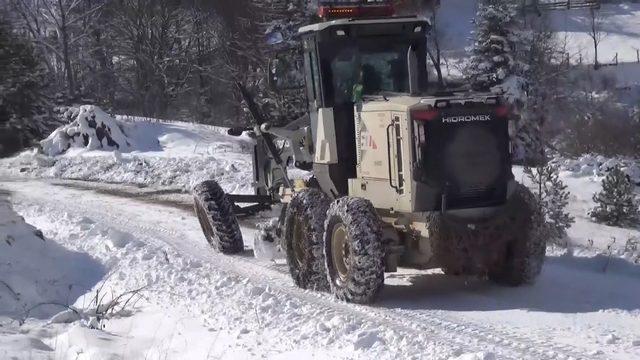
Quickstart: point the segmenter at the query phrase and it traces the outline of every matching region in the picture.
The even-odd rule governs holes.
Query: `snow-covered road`
[[[145,286],[152,290],[148,296],[150,302],[167,312],[186,312],[200,318],[209,328],[233,334],[223,357],[257,358],[282,356],[331,358],[432,359],[625,359],[640,358],[640,268],[618,258],[550,255],[537,285],[515,289],[499,287],[477,279],[448,277],[437,271],[428,272],[409,270],[387,275],[385,290],[376,306],[359,306],[336,301],[330,295],[304,291],[293,286],[285,266],[253,259],[251,249],[238,256],[225,256],[214,253],[203,238],[196,219],[189,209],[188,196],[119,185],[94,185],[80,182],[22,181],[0,181],[0,188],[9,191],[14,208],[31,224],[41,229],[47,237],[72,250],[87,253],[108,268],[112,285],[124,291]],[[252,243],[253,227],[243,226],[244,243]]]

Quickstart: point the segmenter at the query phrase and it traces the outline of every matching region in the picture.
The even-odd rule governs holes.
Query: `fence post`
[[[618,53],[616,53],[615,60],[616,67],[618,64]]]
[[[640,49],[636,49],[637,53],[637,60],[639,64],[640,62]]]

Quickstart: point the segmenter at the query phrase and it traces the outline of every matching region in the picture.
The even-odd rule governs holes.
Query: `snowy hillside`
[[[620,4],[603,4],[598,12],[601,17],[600,30],[602,34],[602,41],[599,47],[599,62],[604,63],[611,63],[617,52],[619,62],[638,62],[637,52],[640,48],[640,3],[622,3]],[[578,61],[581,53],[585,62],[593,62],[594,56],[593,42],[589,35],[591,20],[589,10],[581,9],[572,9],[573,10],[550,11],[549,16],[552,29],[557,32],[560,40],[566,41],[567,49],[574,63]]]
[[[595,204],[592,198],[595,193],[601,191],[601,181],[607,173],[606,169],[615,164],[624,164],[624,161],[615,160],[587,155],[575,160],[568,159],[560,162],[561,169],[560,178],[568,187],[570,195],[568,211],[575,219],[575,223],[567,231],[567,240],[569,245],[584,249],[590,248],[599,252],[610,252],[634,262],[640,254],[640,250],[630,251],[627,247],[629,241],[640,241],[640,229],[613,227],[595,223],[588,215],[589,210],[593,208]],[[636,183],[640,185],[640,163],[636,161],[628,161],[629,167],[623,167]],[[517,181],[527,184],[535,191],[535,187],[525,175],[521,167],[516,167],[513,171]],[[638,194],[640,194],[640,187],[638,187]]]
[[[603,4],[600,13],[602,17],[602,41],[599,48],[599,62],[604,63],[611,63],[617,52],[619,62],[632,62],[624,72],[624,78],[626,82],[630,81],[629,75],[633,75],[636,83],[640,82],[640,64],[638,64],[637,51],[640,47],[640,3],[623,3],[621,4]],[[442,0],[440,9],[438,13],[438,30],[442,39],[440,42],[445,55],[450,61],[450,70],[453,74],[457,74],[456,64],[466,56],[465,48],[470,45],[471,33],[474,29],[472,22],[475,16],[478,4],[478,0]],[[593,63],[593,43],[589,36],[590,26],[589,10],[573,9],[548,11],[543,13],[547,17],[551,30],[555,32],[559,41],[570,55],[572,62],[578,64],[581,56],[584,63]]]

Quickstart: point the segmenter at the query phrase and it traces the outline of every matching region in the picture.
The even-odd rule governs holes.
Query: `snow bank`
[[[55,130],[52,134],[40,143],[43,152],[48,155],[53,156],[61,154],[73,147],[78,148],[85,148],[89,150],[109,150],[130,151],[133,146],[118,121],[103,111],[98,107],[91,105],[84,105],[78,108],[70,108],[64,116],[68,118],[73,118],[72,122]]]
[[[624,173],[628,175],[631,181],[640,187],[640,162],[634,159],[622,158],[609,158],[599,155],[587,154],[575,159],[562,159],[558,160],[562,170],[570,172],[573,177],[593,176],[598,177],[603,177],[613,168],[617,166],[621,168]]]
[[[175,188],[188,191],[201,180],[217,179],[226,191],[238,193],[253,193],[251,181],[253,175],[251,154],[254,142],[249,136],[234,137],[227,135],[225,128],[180,122],[162,122],[148,119],[122,116],[110,117],[95,106],[83,106],[78,111],[72,123],[55,131],[50,137],[43,141],[43,152],[27,151],[15,157],[0,160],[0,175],[14,177],[31,176],[41,178],[57,178]],[[91,126],[87,132],[92,137],[85,147],[83,135],[69,136],[69,133],[82,134],[75,129],[86,128],[95,115],[97,128],[111,128],[111,134],[118,133],[125,137],[111,137],[115,142],[125,140],[128,149],[109,147],[105,137],[99,142],[97,133]]]
[[[21,320],[26,317],[47,318],[70,304],[100,279],[104,272],[102,266],[86,254],[69,251],[51,241],[45,239],[41,231],[26,223],[23,218],[14,212],[7,198],[7,194],[0,193],[0,316],[7,316],[16,320]]]
[[[31,152],[25,152],[16,157],[0,161],[6,168],[0,170],[0,174],[13,177],[24,176],[40,178],[64,179],[135,185],[149,187],[161,187],[189,191],[198,183],[205,180],[216,179],[227,192],[236,193],[253,193],[251,155],[218,148],[210,154],[196,154],[192,156],[168,156],[164,154],[155,155],[146,153],[123,154],[118,152],[97,154],[70,155],[51,157]]]

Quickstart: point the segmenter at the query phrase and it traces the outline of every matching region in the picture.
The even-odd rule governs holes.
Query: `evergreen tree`
[[[530,15],[521,9],[522,2],[514,0],[483,0],[480,4],[476,19],[475,41],[471,49],[472,57],[466,70],[469,81],[475,89],[489,89],[504,96],[512,106],[516,131],[512,140],[515,146],[516,161],[537,165],[545,162],[543,131],[548,112],[547,102],[558,92],[560,79],[559,68],[552,63],[561,54],[555,41],[554,33],[550,31],[546,16]]]
[[[541,211],[545,218],[550,239],[565,246],[567,244],[560,241],[566,236],[566,231],[576,221],[566,210],[570,194],[567,187],[559,177],[559,169],[556,165],[548,164],[534,169],[529,168],[525,168],[525,172],[531,181],[537,185],[538,189],[537,196]]]
[[[12,25],[0,15],[0,135],[5,143],[5,147],[2,152],[18,151],[21,146],[26,145],[58,125],[57,121],[46,113],[46,98],[40,91],[46,87],[45,73],[30,43],[13,30]],[[11,140],[11,144],[5,142]]]
[[[602,191],[593,195],[593,199],[596,203],[596,207],[588,213],[595,221],[607,224],[613,226],[629,225],[637,222],[639,213],[639,205],[634,193],[634,186],[627,175],[621,170],[619,166],[612,168],[602,182]]]
[[[562,71],[552,62],[562,55],[557,46],[554,33],[550,31],[546,19],[536,17],[527,21],[530,32],[521,38],[526,42],[522,54],[523,60],[527,65],[523,75],[526,80],[525,98],[522,102],[522,109],[516,123],[516,135],[514,142],[516,147],[522,149],[523,159],[525,163],[543,164],[546,160],[543,132],[549,113],[548,102],[554,98],[561,89]]]
[[[521,22],[518,16],[518,5],[510,0],[481,0],[475,21],[476,29],[474,33],[474,43],[471,49],[471,60],[466,70],[469,80],[475,89],[489,89],[498,85],[503,84],[518,88],[522,87],[522,80],[518,77],[521,71],[516,54],[517,46],[520,41],[520,36],[518,32],[521,28]]]

